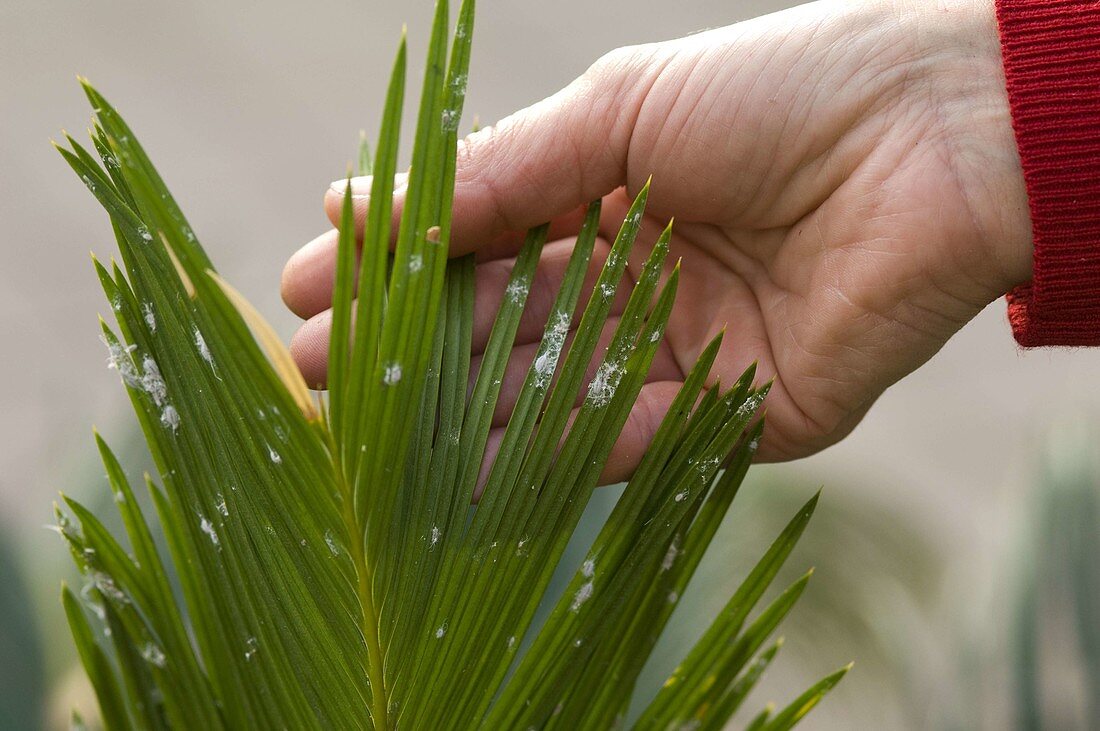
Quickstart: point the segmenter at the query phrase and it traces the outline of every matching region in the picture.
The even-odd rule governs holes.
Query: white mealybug
[[[675,502],[682,502],[687,498],[689,494],[688,490],[685,489],[677,493],[674,497]]]
[[[269,458],[272,463],[276,465],[281,464],[282,460],[281,456],[274,448],[267,444],[268,448]]]
[[[587,559],[582,565],[581,572],[583,576],[589,578],[593,577],[595,570],[595,563],[594,559]]]
[[[438,527],[433,525],[431,529],[430,540],[430,547],[433,547],[437,545],[441,537],[441,532]]]
[[[202,359],[206,362],[213,368],[215,367],[212,354],[200,330],[196,326],[193,330],[194,341],[197,349]]]
[[[154,359],[147,354],[143,359],[142,367],[144,372],[141,379],[142,388],[146,391],[153,400],[155,405],[159,407],[163,405],[166,400],[167,394],[167,390],[165,382]]]
[[[180,423],[180,418],[178,412],[173,406],[169,404],[164,407],[162,411],[160,420],[163,426],[170,429],[174,432],[178,430]]]
[[[436,639],[442,639],[446,632],[447,628],[447,624],[443,623],[435,630],[434,635]]]
[[[246,639],[246,649],[244,655],[246,661],[250,661],[257,652],[258,650],[258,642],[256,637],[250,637]]]
[[[215,506],[219,513],[224,517],[228,517],[229,513],[227,506],[226,501],[224,497],[220,492],[216,496],[218,501]]]
[[[423,259],[421,255],[417,254],[411,256],[409,260],[408,269],[410,273],[420,272],[423,267]]]
[[[601,408],[608,405],[613,398],[622,375],[622,367],[616,362],[606,361],[600,365],[589,386],[586,399],[594,408]]]
[[[548,386],[553,374],[556,369],[559,350],[555,350],[552,346],[547,346],[544,352],[538,355],[533,364],[535,375],[535,383],[537,388],[544,388]]]
[[[557,366],[558,360],[568,332],[570,323],[570,316],[568,312],[560,311],[555,314],[554,324],[544,335],[540,353],[535,360],[533,366],[536,376],[535,383],[538,388],[545,388],[549,385]]]

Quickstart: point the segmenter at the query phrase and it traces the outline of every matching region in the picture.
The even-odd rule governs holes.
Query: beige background
[[[114,248],[106,220],[48,143],[65,126],[82,139],[89,113],[73,76],[84,73],[125,113],[156,161],[220,268],[289,336],[295,320],[280,304],[277,288],[282,263],[291,252],[325,227],[319,199],[329,181],[343,173],[362,125],[373,135],[383,81],[402,22],[408,21],[413,60],[422,55],[430,2],[249,2],[104,0],[76,2],[0,0],[0,349],[0,531],[17,536],[29,556],[62,553],[60,544],[39,526],[50,521],[51,497],[94,464],[90,425],[96,423],[109,437],[126,435],[127,403],[97,339],[96,313],[106,310],[86,252],[108,256]],[[1005,319],[1003,302],[996,302],[921,370],[887,393],[847,442],[779,473],[826,483],[831,491],[871,490],[903,511],[935,541],[967,555],[993,551],[1005,540],[1006,499],[1030,479],[1035,445],[1053,422],[1100,409],[1100,351],[1045,350],[1022,354],[1015,346]],[[557,0],[551,3],[481,0],[467,109],[488,122],[557,90],[604,52],[618,45],[668,38],[777,9],[779,2]],[[844,727],[842,703],[826,704],[813,727]],[[858,693],[858,670],[847,693]],[[839,664],[829,657],[820,670]]]

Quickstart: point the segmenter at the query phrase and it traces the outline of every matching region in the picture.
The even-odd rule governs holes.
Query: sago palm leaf
[[[96,437],[125,527],[127,547],[77,501],[58,511],[59,525],[89,583],[79,596],[64,588],[63,605],[109,728],[608,728],[623,723],[637,677],[736,493],[764,428],[758,412],[768,388],[753,386],[754,368],[729,388],[703,388],[721,336],[701,354],[606,525],[536,636],[525,641],[553,574],[636,398],[667,324],[679,276],[675,267],[663,282],[670,230],[656,241],[604,353],[596,348],[638,232],[649,188],[642,190],[628,213],[592,292],[582,291],[601,208],[592,203],[496,457],[486,456],[491,419],[547,228],[533,228],[519,252],[470,393],[474,284],[473,258],[448,259],[458,124],[465,95],[474,2],[462,4],[452,44],[447,40],[448,3],[437,3],[403,213],[396,233],[390,226],[406,63],[404,40],[397,54],[375,153],[360,156],[374,176],[358,265],[350,193],[345,196],[338,248],[327,400],[313,397],[277,336],[219,275],[129,127],[95,88],[83,83],[95,113],[94,154],[73,141],[61,153],[110,214],[123,265],[95,265],[119,327],[103,326],[103,337],[140,420],[160,476],[144,478],[172,557],[164,563],[128,478],[104,442]],[[813,512],[816,496],[793,519],[636,724],[637,728],[720,728],[739,707],[779,647],[764,644],[802,592],[808,574],[749,619]],[[756,728],[789,728],[836,682],[841,670]],[[594,356],[602,361],[586,388],[584,371]],[[476,506],[482,463],[492,463]],[[108,634],[96,635],[88,608]]]

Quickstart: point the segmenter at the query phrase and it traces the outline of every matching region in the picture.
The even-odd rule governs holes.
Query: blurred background
[[[187,3],[114,0],[79,2],[4,0],[0,4],[0,314],[0,671],[0,729],[64,728],[70,708],[91,706],[57,599],[60,580],[73,577],[63,544],[43,526],[52,522],[51,503],[60,489],[91,502],[106,493],[89,431],[93,423],[118,447],[137,441],[123,389],[106,368],[95,317],[106,310],[87,253],[114,253],[106,218],[48,143],[63,127],[82,138],[89,114],[74,76],[85,74],[128,116],[222,271],[289,337],[296,320],[278,300],[279,273],[287,255],[328,226],[319,203],[329,180],[344,174],[362,126],[373,136],[384,80],[402,23],[410,25],[411,60],[423,55],[430,0],[323,2],[193,0]],[[1100,402],[1100,350],[1017,350],[1001,302],[995,302],[928,364],[886,394],[847,441],[799,464],[754,468],[645,682],[655,688],[783,523],[818,486],[825,486],[823,505],[790,563],[792,573],[816,564],[815,580],[784,630],[788,642],[752,706],[788,699],[815,678],[853,659],[856,668],[804,726],[811,729],[911,729],[1100,728],[1100,536],[1100,473],[1095,460]],[[614,46],[664,39],[779,9],[785,3],[754,1],[558,0],[554,3],[481,0],[467,109],[487,123],[554,92]],[[610,489],[597,498],[596,512],[615,496]]]

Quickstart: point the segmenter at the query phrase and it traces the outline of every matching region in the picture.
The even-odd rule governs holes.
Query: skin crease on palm
[[[667,337],[601,480],[609,483],[629,477],[689,367],[711,337],[727,328],[711,380],[730,385],[751,361],[759,361],[759,379],[776,378],[766,404],[768,423],[758,460],[789,460],[814,453],[846,437],[885,389],[920,366],[986,305],[1031,276],[1031,245],[1026,193],[1011,127],[992,1],[819,2],[676,40],[618,49],[604,56],[567,89],[460,141],[451,253],[479,252],[475,353],[482,349],[523,229],[552,219],[551,238],[521,326],[489,447],[496,445],[537,343],[587,201],[604,197],[601,233],[590,274],[590,284],[633,194],[653,175],[649,208],[628,272],[636,277],[650,245],[669,218],[675,217],[670,263],[682,259],[681,282]],[[292,340],[292,353],[311,384],[324,379],[336,235],[330,230],[293,255],[284,272],[283,298],[306,322]],[[362,225],[369,179],[353,180],[358,225]],[[325,210],[333,221],[340,210],[342,182],[326,194]]]

